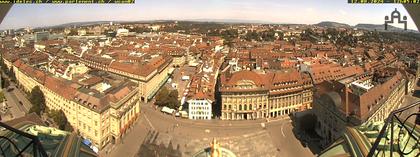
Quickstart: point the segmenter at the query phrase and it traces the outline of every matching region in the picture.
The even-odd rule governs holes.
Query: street
[[[285,121],[287,122],[283,122],[281,125],[269,124],[268,127],[267,131],[268,130],[273,140],[273,143],[280,149],[279,152],[280,156],[300,156],[298,157],[314,156],[308,147],[304,147],[298,139],[294,136],[293,131],[293,127],[290,121]]]
[[[7,101],[8,102],[6,102],[10,109],[9,110],[6,114],[2,115],[2,121],[6,121],[17,118],[25,116],[25,114],[29,112],[31,105],[31,103],[27,99],[23,93],[20,89],[17,89],[13,82],[9,87],[14,89],[12,90],[3,89],[4,94]]]
[[[305,146],[296,138],[291,121],[288,117],[270,120],[270,123],[262,119],[258,120],[244,121],[223,121],[214,119],[205,121],[184,119],[162,113],[154,108],[150,102],[142,105],[141,115],[139,119],[129,131],[123,139],[123,143],[113,145],[108,149],[104,150],[111,153],[100,153],[104,156],[116,156],[123,153],[129,156],[135,156],[141,152],[140,148],[144,149],[151,132],[156,134],[153,139],[157,145],[163,144],[166,146],[170,145],[178,149],[183,156],[190,156],[208,146],[211,140],[215,138],[221,143],[222,147],[229,149],[238,156],[315,156],[307,146]],[[408,95],[404,97],[403,106],[420,100],[419,98]],[[263,122],[266,128],[262,127]]]
[[[131,127],[123,138],[122,143],[106,146],[100,153],[101,156],[118,156],[118,154],[124,154],[127,156],[136,156],[146,150],[140,150],[140,148],[145,149],[145,144],[165,145],[166,146],[171,145],[178,149],[183,156],[191,156],[195,153],[209,146],[210,141],[215,138],[219,141],[222,146],[232,151],[238,156],[271,156],[314,156],[309,148],[303,146],[293,133],[293,127],[288,116],[276,119],[273,119],[268,122],[264,119],[245,121],[222,121],[217,119],[207,120],[193,120],[185,119],[162,113],[150,103],[142,104],[141,115],[135,124]],[[176,82],[179,95],[179,100],[183,96],[188,84],[190,80],[181,80],[182,76],[192,76],[196,68],[185,65],[175,70],[171,82],[164,84],[169,87]],[[150,137],[153,137],[154,143],[148,143]]]
[[[10,80],[9,76],[7,75],[2,71],[1,70],[2,77],[9,80],[9,87],[4,89],[3,90],[9,110],[6,114],[2,115],[2,121],[6,121],[25,116],[29,111],[32,105],[23,92],[18,88],[17,87],[15,83],[11,81]]]
[[[186,119],[176,118],[170,115],[163,114],[159,110],[155,110],[150,103],[142,105],[142,115],[139,119],[129,131],[123,139],[123,143],[117,144],[109,148],[102,151],[99,155],[108,156],[116,156],[123,153],[129,156],[135,156],[140,150],[139,149],[148,135],[150,131],[158,132],[159,136],[155,139],[158,144],[172,145],[178,147],[183,156],[189,156],[209,146],[210,141],[215,138],[221,143],[222,147],[229,149],[237,155],[242,156],[314,156],[308,148],[301,145],[298,139],[294,136],[293,127],[290,120],[286,117],[268,122],[264,129],[260,123],[265,123],[265,120],[245,121],[223,121],[219,120],[197,121]],[[108,151],[112,151],[109,153],[104,153]]]
[[[173,83],[177,84],[177,88],[179,96],[178,98],[181,99],[184,95],[185,89],[187,89],[187,86],[190,81],[191,81],[191,77],[189,80],[182,80],[182,76],[193,76],[193,75],[195,72],[195,67],[190,67],[187,65],[185,65],[178,68],[177,67],[173,73],[172,81],[167,83],[166,82],[166,86],[172,86],[172,82]]]
[[[22,108],[18,102],[18,100],[13,96],[12,95],[14,94],[5,91],[3,89],[5,97],[7,101],[6,102],[9,108],[8,112],[2,115],[2,121],[6,121],[21,117],[22,117],[26,114],[25,113],[21,108]]]

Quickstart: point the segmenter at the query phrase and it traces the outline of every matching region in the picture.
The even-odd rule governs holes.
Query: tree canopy
[[[67,35],[72,36],[78,35],[78,31],[75,29],[71,29],[69,34]]]
[[[9,72],[9,76],[11,80],[11,81],[16,82],[16,77],[13,66],[11,66]]]
[[[149,28],[145,27],[135,27],[131,29],[128,30],[131,32],[142,33],[147,32],[145,33],[150,32],[151,32],[153,31]]]
[[[162,107],[163,106],[167,106],[167,107],[175,109],[179,107],[180,106],[180,102],[178,100],[178,91],[176,90],[168,90],[167,87],[164,86],[159,92],[156,96],[156,102],[155,104]]]
[[[41,115],[41,113],[45,111],[46,108],[45,103],[45,99],[44,95],[39,86],[35,86],[32,90],[30,94],[30,101],[32,104],[32,106],[29,112],[35,112],[36,114]]]
[[[10,85],[9,81],[3,77],[1,77],[1,84],[2,82],[1,87],[4,88],[8,88]]]
[[[232,40],[236,38],[238,38],[238,36],[239,34],[237,29],[230,29],[222,31],[220,35],[221,35],[224,40],[224,45],[232,46]]]
[[[3,55],[1,55],[0,62],[1,70],[6,74],[10,73],[9,72],[9,70],[4,62]]]
[[[51,117],[58,126],[60,130],[73,131],[73,129],[71,125],[69,124],[67,119],[63,111],[61,110],[50,110],[49,113],[49,117]]]
[[[5,98],[4,93],[2,92],[0,92],[0,102],[3,102]]]
[[[281,37],[283,36],[283,33],[278,31],[276,31],[272,29],[264,31],[261,32],[258,32],[254,30],[252,31],[248,31],[243,38],[248,41],[253,41],[251,40],[260,41],[266,41],[271,42],[276,40],[277,39],[276,34],[276,32],[278,36]]]

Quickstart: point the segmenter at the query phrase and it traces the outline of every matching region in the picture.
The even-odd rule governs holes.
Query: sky
[[[408,16],[408,29],[417,29],[414,23],[404,7],[400,4],[348,4],[346,0],[136,0],[135,4],[28,4],[14,5],[10,10],[3,21],[0,25],[0,29],[5,29],[31,27],[49,26],[73,22],[100,21],[127,21],[150,20],[180,20],[203,19],[224,19],[247,20],[255,20],[283,24],[283,23],[314,24],[324,21],[330,21],[346,23],[351,25],[355,25],[359,23],[380,24],[384,24],[384,17],[392,12],[396,8],[403,15]]]

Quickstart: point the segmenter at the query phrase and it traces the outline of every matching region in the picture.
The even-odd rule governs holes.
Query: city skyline
[[[280,3],[272,0],[257,1],[249,0],[242,1],[234,0],[230,1],[220,0],[197,1],[187,0],[177,0],[173,1],[161,0],[156,1],[138,1],[134,4],[105,5],[101,4],[86,5],[74,4],[56,4],[52,5],[42,4],[17,5],[13,6],[0,25],[0,29],[13,29],[29,27],[40,27],[51,26],[75,22],[102,21],[126,21],[161,20],[196,20],[200,19],[219,20],[236,20],[259,21],[272,23],[285,24],[291,23],[296,24],[315,24],[324,21],[332,21],[354,25],[362,23],[373,24],[383,24],[384,17],[396,9],[408,17],[408,29],[412,29],[417,30],[410,16],[402,5],[398,4],[387,4],[381,5],[363,4],[348,4],[347,1],[329,1],[321,4],[311,1],[305,1],[301,3],[283,2]],[[32,14],[36,12],[36,16],[27,16]],[[400,28],[403,26],[395,25]],[[330,5],[322,5],[328,3]]]

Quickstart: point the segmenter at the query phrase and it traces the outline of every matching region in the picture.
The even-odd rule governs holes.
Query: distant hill
[[[77,26],[85,26],[94,25],[108,23],[112,21],[91,21],[89,22],[77,22],[67,23],[59,25],[56,26],[61,27]]]
[[[391,25],[388,25],[388,27],[386,31],[385,28],[384,24],[356,24],[358,25],[354,26],[355,28],[368,30],[370,31],[374,31],[374,30],[378,31],[382,31],[397,32],[401,32],[405,30],[402,28],[395,27]],[[418,31],[410,30],[408,29],[407,31],[413,32],[417,32]]]
[[[354,28],[366,30],[370,31],[374,31],[389,32],[411,32],[418,33],[418,31],[409,29],[406,31],[404,31],[404,29],[389,25],[387,30],[385,30],[385,28],[384,24],[358,24],[354,26],[349,25],[347,24],[335,22],[329,21],[325,21],[314,25],[322,27],[339,28],[337,27],[346,28]]]
[[[351,26],[347,24],[335,22],[329,21],[325,21],[321,22],[317,24],[315,24],[316,26],[325,27],[340,27],[351,28]]]
[[[61,28],[72,27],[76,26],[77,27],[84,26],[88,26],[102,24],[112,22],[110,21],[91,21],[87,22],[75,22],[67,23],[56,25],[51,26],[37,27],[33,29],[44,29],[57,28]]]
[[[52,26],[40,27],[41,28],[51,28],[64,27],[68,27],[77,26],[75,27],[83,26],[87,26],[100,24],[104,24],[112,22],[117,23],[162,23],[178,21],[181,22],[195,22],[199,23],[201,22],[206,23],[204,22],[215,23],[261,23],[268,24],[269,22],[254,20],[244,20],[226,19],[192,19],[188,20],[153,20],[133,21],[98,21],[78,22],[74,22],[61,24]]]
[[[402,32],[404,29],[396,27],[389,25],[388,30],[384,30],[384,24],[359,24],[352,26],[348,24],[330,21],[324,21],[313,25],[321,27],[339,28],[337,27],[346,28],[353,28],[362,29],[370,31],[374,31],[374,30],[378,31],[395,32]],[[69,27],[73,27],[88,26],[92,25],[103,24],[112,22],[117,23],[123,23],[127,24],[132,23],[163,23],[177,21],[177,20],[144,20],[142,21],[98,21],[80,22],[76,22],[68,23],[52,26],[42,27],[38,27],[38,29],[58,28]],[[274,23],[265,21],[253,20],[228,19],[190,19],[186,20],[178,20],[180,21],[186,22],[209,23],[221,23],[252,24],[276,24]],[[409,32],[420,33],[416,30],[408,30],[404,32]],[[291,24],[283,23],[283,25],[293,25],[295,24]],[[297,26],[301,24],[296,24]]]
[[[233,19],[190,19],[188,20],[182,20],[185,21],[204,22],[208,22],[223,23],[242,23],[259,24],[271,24],[272,22],[263,21],[257,20],[249,20]]]

